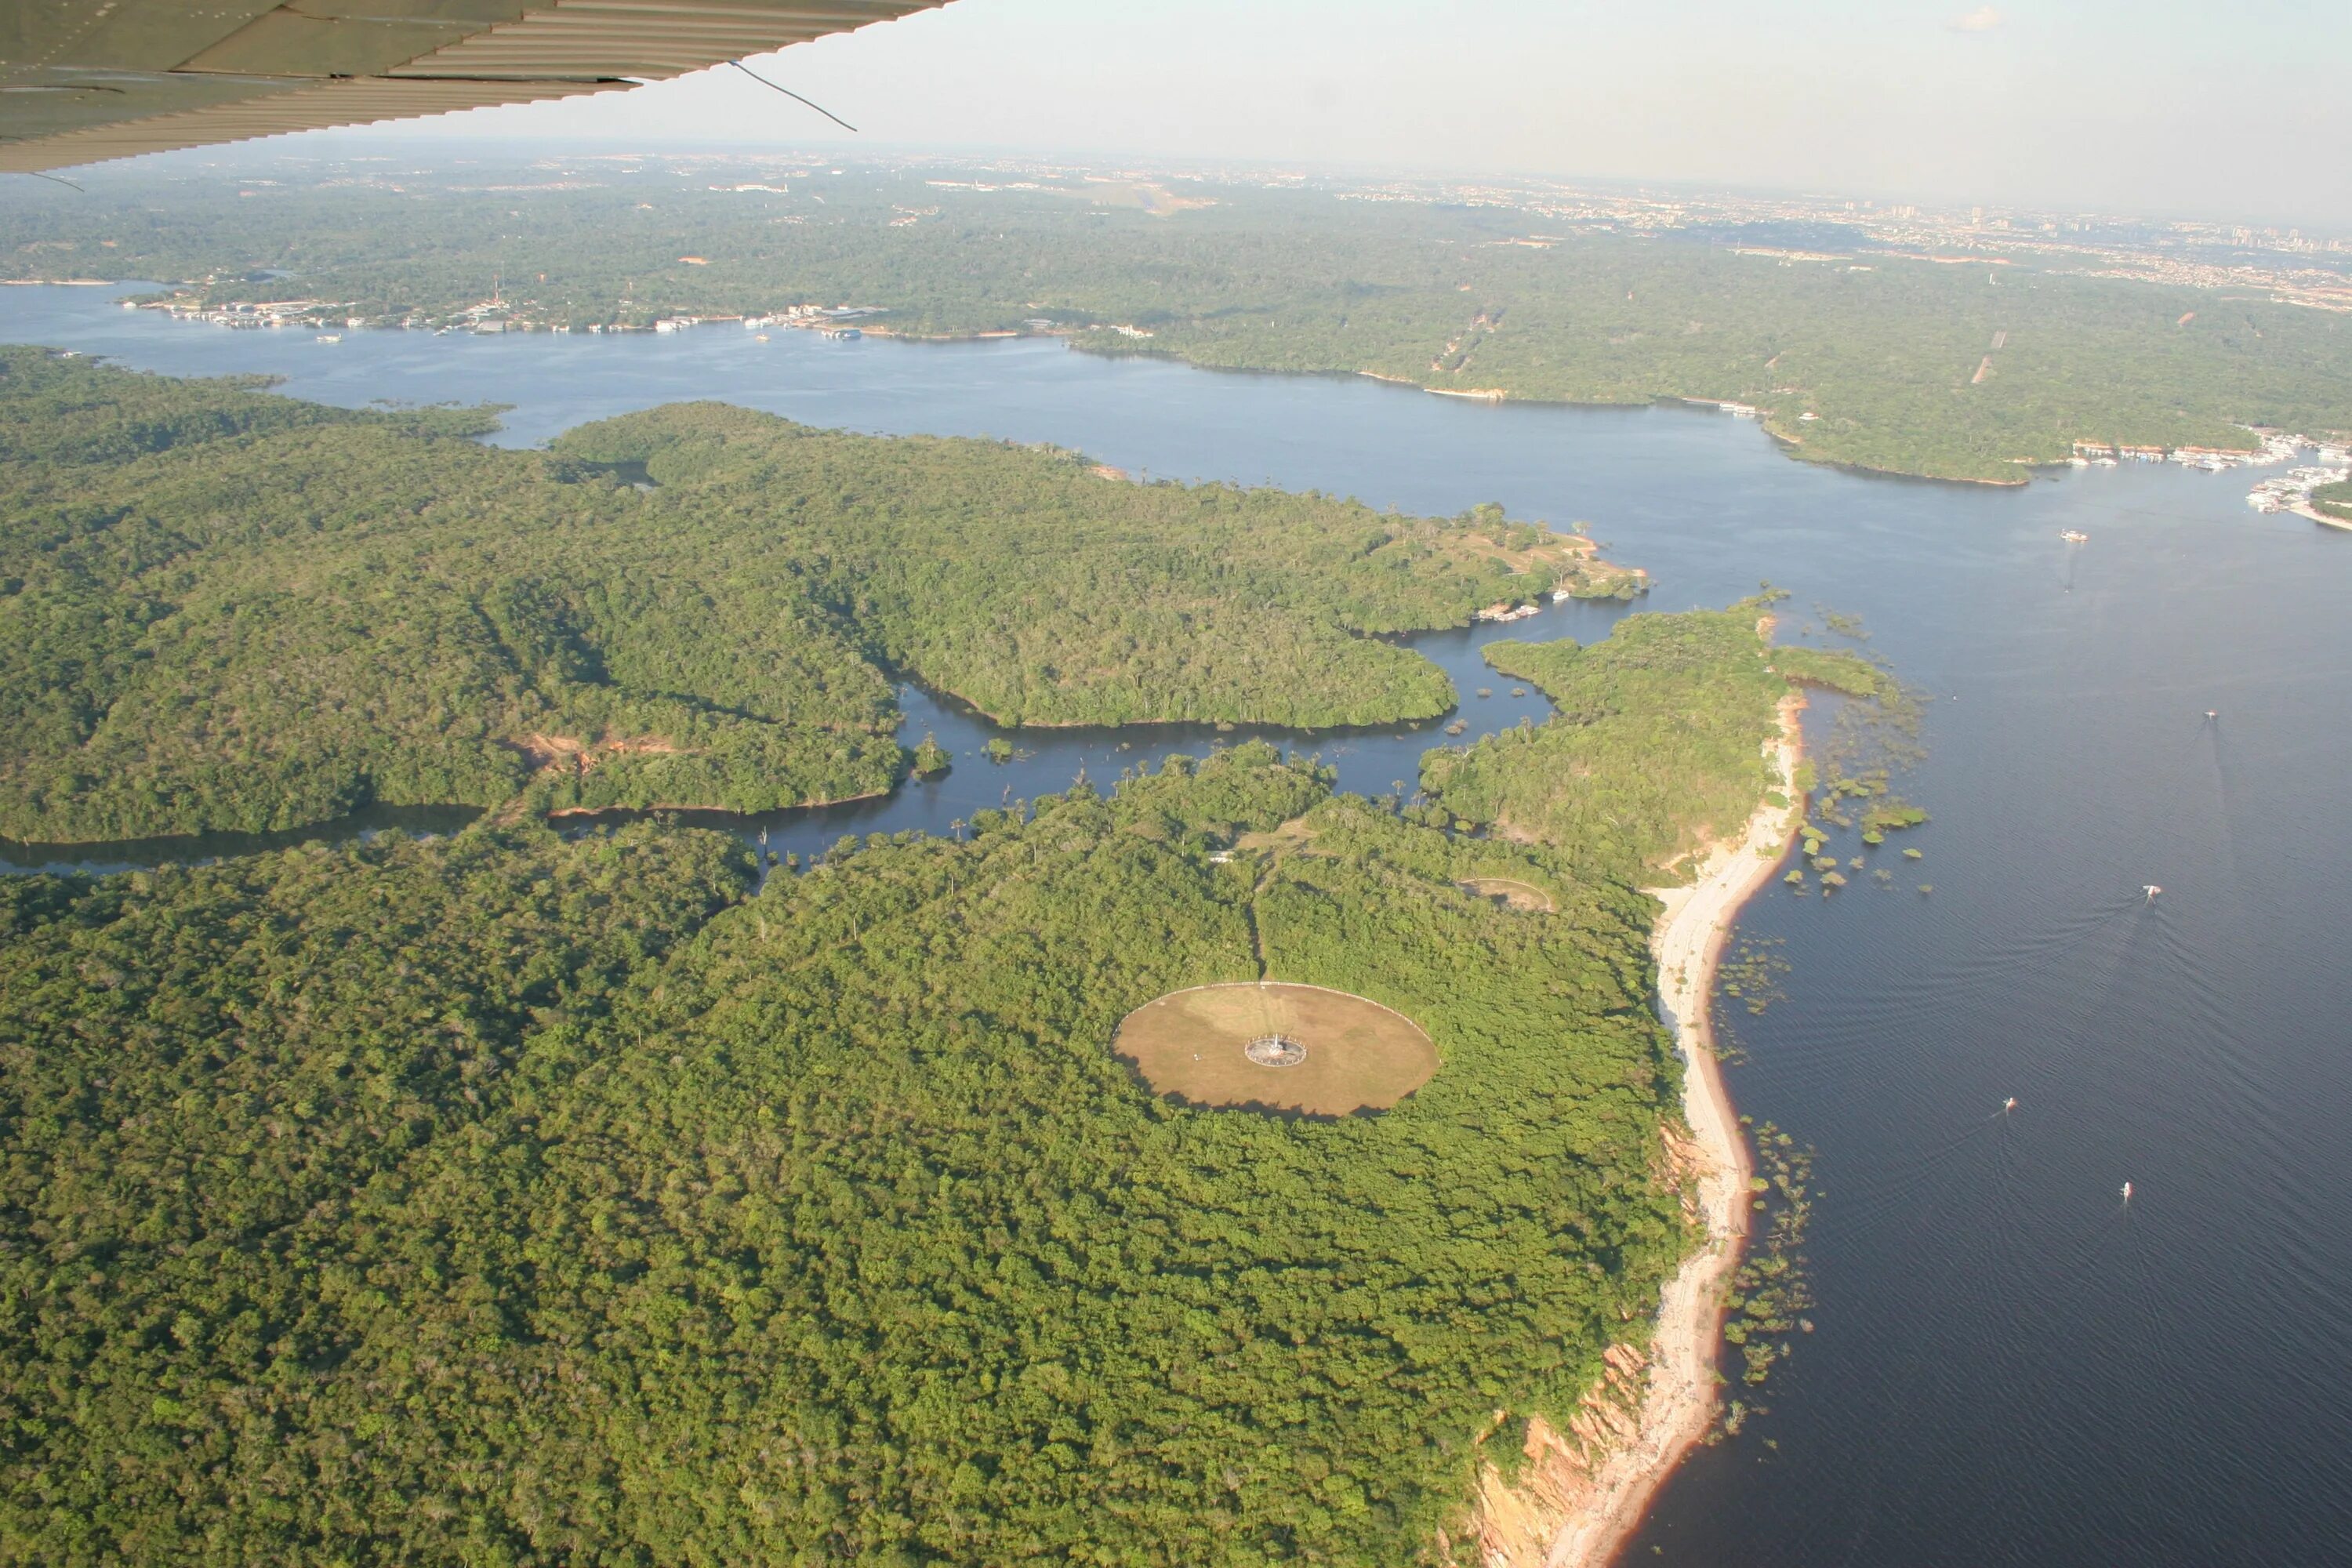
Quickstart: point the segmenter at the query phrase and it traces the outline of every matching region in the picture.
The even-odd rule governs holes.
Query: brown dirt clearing
[[[1315,834],[1302,817],[1286,821],[1271,830],[1249,833],[1234,840],[1235,850],[1279,853],[1301,849],[1313,840]]]
[[[673,742],[659,736],[607,738],[593,743],[575,737],[536,733],[502,742],[520,752],[535,771],[585,774],[609,758],[631,754],[676,755],[682,750]]]
[[[1254,1108],[1330,1116],[1393,1106],[1429,1079],[1440,1061],[1426,1033],[1402,1015],[1364,998],[1320,987],[1282,983],[1241,982],[1200,987],[1164,995],[1129,1014],[1118,1029],[1113,1049],[1135,1065],[1154,1089],[1199,1106]],[[1244,1053],[1251,1041],[1275,1033],[1295,1039],[1307,1047],[1306,1059],[1291,1066],[1261,1066]]]

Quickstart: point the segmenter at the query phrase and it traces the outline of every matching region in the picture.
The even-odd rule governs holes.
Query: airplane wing
[[[943,5],[942,0],[0,0],[0,171],[28,172],[289,132],[389,120],[626,88]]]

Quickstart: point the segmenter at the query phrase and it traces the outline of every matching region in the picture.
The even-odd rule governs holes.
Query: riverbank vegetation
[[[1366,374],[1438,390],[1591,405],[1689,399],[1745,405],[1799,458],[1949,479],[2021,482],[2025,464],[2063,462],[2075,441],[2245,447],[2250,426],[2352,430],[2352,319],[2267,299],[2071,272],[2029,252],[1965,264],[1857,245],[1844,254],[1759,249],[1703,231],[1597,232],[1505,205],[1348,200],[1344,193],[1193,184],[1183,200],[1113,201],[1106,186],[926,178],[925,172],[793,168],[740,183],[606,163],[551,176],[544,167],[364,176],[322,185],[299,179],[251,183],[230,203],[214,187],[120,175],[71,207],[37,195],[0,197],[1,269],[20,277],[103,275],[193,280],[191,300],[331,300],[332,321],[646,329],[661,317],[761,314],[800,304],[875,307],[864,327],[924,337],[1059,331],[1092,349],[1237,369]]]
[[[720,405],[685,405],[585,426],[554,443],[557,458],[642,465],[668,505],[718,531],[751,510],[782,534],[813,597],[858,635],[878,660],[961,698],[1003,724],[1112,724],[1177,720],[1327,727],[1434,717],[1454,703],[1451,682],[1429,661],[1375,635],[1466,623],[1477,609],[1625,574],[1595,561],[1591,542],[1509,519],[1495,505],[1449,520],[1405,518],[1338,498],[1228,485],[1139,484],[1101,478],[1076,453],[974,441],[838,436]]]
[[[1800,684],[1819,686],[1844,695],[1867,699],[1879,696],[1885,684],[1885,674],[1863,657],[1845,650],[1824,649],[1799,645],[1774,646],[1770,655],[1773,668],[1788,679]]]
[[[1708,846],[1735,837],[1761,800],[1781,807],[1802,796],[1809,815],[1799,833],[1804,859],[1829,889],[1848,886],[1846,871],[1868,868],[1867,853],[1845,861],[1826,847],[1833,829],[1854,831],[1864,852],[1883,847],[1890,834],[1926,824],[1928,814],[1894,791],[1895,775],[1919,759],[1923,703],[1885,668],[1850,651],[1769,643],[1769,613],[1780,595],[1769,590],[1722,611],[1628,616],[1597,644],[1493,642],[1483,652],[1493,668],[1538,686],[1556,706],[1553,718],[1424,754],[1421,779],[1429,818],[1491,827],[1505,837],[1549,844],[1617,879],[1643,884],[1694,865]],[[1827,743],[1784,779],[1768,755],[1782,703],[1805,685],[1831,690],[1839,703]],[[1802,866],[1782,879],[1801,892],[1809,890]]]
[[[26,1560],[425,1560],[548,1563],[1404,1560],[1461,1508],[1495,1410],[1563,1420],[1687,1242],[1659,1141],[1676,1072],[1648,1002],[1647,900],[1552,854],[1413,826],[1256,746],[974,821],[969,841],[879,836],[752,895],[749,857],[723,837],[643,824],[569,842],[523,827],[283,853],[104,881],[0,881],[1,1375],[13,1408],[0,1483],[0,1542]],[[1420,1019],[1443,1057],[1434,1078],[1386,1114],[1318,1121],[1189,1109],[1151,1095],[1109,1048],[1123,1012],[1177,986],[1255,975],[1253,922],[1272,973],[1366,995]],[[1557,913],[1510,910],[1456,885],[1486,874],[1546,888]]]
[[[1787,787],[1765,758],[1765,744],[1779,732],[1778,704],[1790,693],[1790,682],[1767,661],[1785,650],[1770,649],[1759,627],[1765,602],[1750,599],[1720,612],[1629,616],[1601,642],[1489,643],[1483,653],[1494,668],[1538,687],[1558,710],[1547,722],[1502,731],[1468,747],[1434,749],[1423,757],[1422,788],[1445,813],[1518,837],[1561,847],[1622,880],[1654,878],[1662,868],[1743,826],[1769,789]]]
[[[268,395],[247,383],[166,381],[28,349],[0,352],[0,835],[57,842],[303,825],[371,805],[522,803],[539,811],[664,805],[751,811],[881,793],[905,773],[892,679],[903,672],[1013,723],[1254,721],[1317,727],[1430,717],[1452,704],[1451,683],[1419,655],[1366,634],[1465,623],[1483,605],[1615,576],[1583,542],[1481,510],[1450,521],[1402,517],[1317,494],[1104,480],[1075,454],[982,442],[840,436],[713,404],[660,409],[573,431],[546,454],[481,447],[479,410],[335,411]]]

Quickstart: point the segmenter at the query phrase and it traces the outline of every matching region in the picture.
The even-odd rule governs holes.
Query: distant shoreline
[[[927,331],[858,319],[860,335],[911,344],[944,345],[1032,339],[1058,339],[1074,350],[1104,357],[1151,358],[1208,373],[1244,375],[1359,377],[1458,401],[1496,405],[1507,403],[1570,409],[1633,409],[1665,406],[1710,411],[1720,405],[1719,397],[1665,392],[1625,400],[1585,401],[1578,398],[1518,393],[1506,387],[1447,388],[1360,366],[1334,365],[1314,368],[1234,364],[1197,358],[1180,348],[1149,346],[1149,340],[1097,342],[1091,335],[1101,329],[1082,325]],[[1798,435],[1776,427],[1759,410],[1756,421],[1786,457],[1868,477],[1936,484],[1957,484],[2008,489],[2028,486],[2032,479],[1939,474],[1811,455]],[[173,290],[198,287],[197,282],[96,279],[0,279],[5,286],[123,287],[139,280]],[[497,335],[535,336],[549,331],[570,333],[582,329],[534,321]],[[652,326],[607,324],[605,334],[625,337],[651,333]],[[379,323],[361,330],[448,332],[460,330]],[[698,319],[698,324],[740,321],[740,316],[716,314]],[[2058,467],[2063,458],[2043,462],[2017,461],[2037,468]],[[814,324],[780,324],[780,330],[814,331]]]

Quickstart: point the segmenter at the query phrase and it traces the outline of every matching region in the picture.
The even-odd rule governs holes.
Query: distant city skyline
[[[1893,0],[1827,0],[1801,11],[1689,0],[1668,13],[1549,0],[1406,5],[1398,0],[959,0],[946,8],[750,61],[751,67],[860,127],[856,136],[729,68],[583,100],[474,112],[397,128],[402,141],[557,136],[756,145],[1024,153],[1086,158],[1236,159],[1328,168],[1628,181],[1769,191],[1832,191],[1884,201],[2020,206],[2352,229],[2352,161],[2343,156],[2340,84],[2352,58],[2352,9],[2254,0],[2228,11],[2178,0],[2071,0],[1988,5]]]

